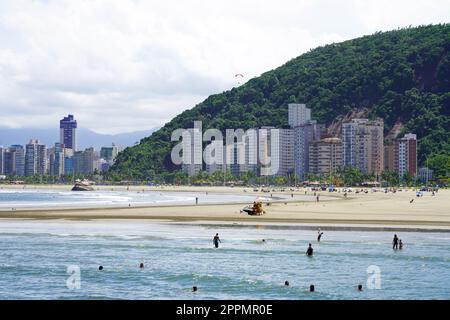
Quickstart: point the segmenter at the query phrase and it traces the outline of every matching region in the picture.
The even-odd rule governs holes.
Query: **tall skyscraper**
[[[289,104],[288,107],[288,123],[291,128],[294,128],[301,125],[305,124],[309,121],[311,120],[311,109],[307,108],[305,104]]]
[[[342,124],[343,163],[343,165],[354,167],[364,173],[380,175],[384,168],[384,147],[383,142],[384,136],[383,134],[384,124],[381,119],[370,121],[367,119],[354,119],[350,122]]]
[[[47,174],[47,159],[46,146],[40,143],[40,141],[36,139],[32,139],[26,146],[25,159],[25,176],[31,176],[35,174]]]
[[[294,151],[295,173],[298,178],[302,180],[305,179],[305,175],[309,172],[309,145],[314,141],[320,139],[325,132],[325,125],[321,124],[317,124],[317,121],[311,120],[306,123],[302,125],[298,126],[294,128]]]
[[[63,143],[66,148],[73,149],[75,152],[77,149],[76,130],[77,128],[77,121],[75,120],[73,115],[67,115],[69,116],[63,118],[60,122],[60,142],[62,145]]]
[[[324,138],[310,143],[309,148],[309,172],[316,174],[322,174],[336,172],[337,169],[342,166],[342,144],[341,139],[337,138]]]

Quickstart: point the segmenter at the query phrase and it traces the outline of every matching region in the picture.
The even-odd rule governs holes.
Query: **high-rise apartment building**
[[[278,175],[283,176],[287,176],[294,173],[295,166],[294,155],[294,143],[295,139],[294,133],[295,133],[293,129],[279,129],[279,170]]]
[[[280,141],[279,130],[274,130],[274,127],[265,126],[258,130],[258,156],[259,172],[261,176],[270,176],[277,175],[279,171],[280,167]]]
[[[311,120],[311,109],[307,108],[305,104],[289,104],[288,107],[288,123],[291,128],[295,128],[296,127],[304,124]]]
[[[63,118],[60,122],[60,144],[64,144],[65,148],[73,149],[75,152],[77,149],[77,141],[76,137],[77,121],[75,120],[73,115],[67,115],[69,116]]]
[[[354,167],[365,173],[380,175],[384,168],[384,148],[383,141],[384,137],[383,132],[384,128],[384,124],[381,119],[370,121],[367,119],[353,119],[351,122],[345,123],[342,126],[343,165]]]
[[[24,174],[25,155],[23,145],[13,145],[8,148],[5,148],[3,152],[3,174],[9,176],[23,176]]]
[[[410,133],[401,138],[396,140],[396,151],[395,164],[398,165],[398,169],[400,177],[403,177],[405,174],[409,174],[414,177],[417,173],[417,135]]]
[[[205,151],[205,158],[204,156],[205,164],[205,169],[210,175],[217,171],[222,172],[226,169],[226,158],[224,152],[225,148],[222,141],[218,141],[214,140],[210,144]]]
[[[306,175],[309,171],[309,145],[314,141],[320,139],[325,132],[325,125],[321,124],[317,124],[317,121],[311,120],[306,123],[302,125],[298,126],[294,128],[294,153],[295,173],[298,178],[302,180],[305,179]]]
[[[36,139],[32,139],[26,146],[25,155],[25,176],[31,176],[37,174],[47,174],[47,159],[46,146],[40,143],[40,141]]]
[[[258,129],[248,129],[244,138],[245,148],[245,163],[240,171],[247,172],[251,172],[257,175],[259,166],[258,165]]]
[[[384,170],[387,171],[397,171],[395,167],[395,143],[391,142],[387,142],[389,143],[384,146]]]
[[[414,177],[417,173],[417,135],[410,133],[401,138],[397,139],[392,142],[389,146],[385,146],[385,168],[386,170],[398,172],[400,177],[402,177],[406,174],[409,174]]]
[[[79,173],[86,174],[93,173],[98,166],[98,153],[92,147],[86,149],[83,151],[78,151],[74,152],[72,159],[73,173]]]
[[[336,172],[338,168],[342,166],[342,144],[341,139],[337,138],[326,138],[311,142],[309,146],[309,172],[316,174],[320,174],[331,173]]]
[[[0,146],[0,175],[3,175],[4,173],[4,156],[5,148],[2,147],[4,146]]]
[[[66,154],[64,145],[60,143],[55,143],[55,145],[49,153],[49,171],[50,175],[56,176],[60,176],[64,174],[65,174],[65,160]]]
[[[203,167],[203,163],[202,134],[201,122],[194,121],[194,128],[187,129],[183,135],[183,156],[182,171],[188,174],[188,176],[195,176],[201,171]]]

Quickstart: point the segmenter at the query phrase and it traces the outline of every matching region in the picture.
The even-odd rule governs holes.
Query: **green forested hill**
[[[156,175],[177,169],[170,160],[170,152],[173,145],[169,140],[173,129],[193,127],[193,120],[202,120],[204,128],[250,128],[264,125],[283,126],[287,125],[287,103],[305,103],[311,108],[313,119],[329,124],[338,116],[346,114],[355,109],[368,108],[371,116],[384,117],[386,134],[398,121],[404,125],[404,130],[416,133],[419,139],[419,163],[423,163],[428,155],[442,153],[450,155],[450,24],[403,29],[380,33],[340,43],[317,48],[294,59],[282,66],[249,81],[241,87],[208,97],[205,101],[179,115],[149,137],[142,139],[140,144],[126,149],[120,153],[115,164],[111,169],[111,174],[139,179],[153,179]]]

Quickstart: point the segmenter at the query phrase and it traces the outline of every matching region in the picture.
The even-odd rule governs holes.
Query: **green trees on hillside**
[[[224,130],[228,128],[241,128],[245,129],[267,125],[281,127],[287,124],[287,104],[293,102],[307,103],[312,110],[313,118],[328,125],[338,117],[358,108],[369,108],[371,117],[385,118],[385,133],[397,122],[403,123],[406,130],[418,134],[418,145],[419,163],[423,164],[431,154],[450,154],[450,23],[384,32],[340,43],[320,47],[288,62],[284,65],[249,81],[244,85],[222,93],[212,95],[195,107],[180,114],[151,136],[142,140],[140,144],[126,149],[118,155],[116,164],[111,168],[111,174],[142,179],[147,179],[178,170],[170,160],[170,150],[174,144],[170,140],[171,132],[178,128],[191,128],[195,120],[202,120],[204,129],[213,128]]]

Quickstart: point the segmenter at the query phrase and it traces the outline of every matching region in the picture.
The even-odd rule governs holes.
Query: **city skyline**
[[[193,2],[197,4],[173,3],[156,4],[149,2],[113,1],[106,5],[101,1],[82,4],[67,1],[1,2],[0,9],[0,57],[0,84],[3,89],[0,99],[0,126],[11,128],[49,128],[54,118],[61,114],[74,113],[86,128],[103,133],[117,133],[159,127],[182,111],[191,108],[212,94],[228,90],[315,47],[395,28],[445,22],[450,13],[449,7],[436,0],[423,3],[412,3],[405,1],[353,1],[339,2],[322,0],[313,3],[309,1],[286,1],[290,11],[282,10],[277,2],[267,3],[262,7],[253,1],[236,4],[231,2],[213,3]],[[236,73],[244,74],[244,79],[235,80]],[[168,7],[178,9],[170,11],[170,18],[167,12]]]
[[[257,127],[246,130],[234,128],[227,129],[225,142],[222,133],[217,129],[213,135],[210,129],[203,134],[201,121],[194,121],[194,128],[177,129],[172,136],[172,141],[182,141],[173,147],[171,155],[172,161],[175,165],[181,165],[181,171],[193,178],[203,171],[211,175],[217,172],[228,172],[237,178],[242,174],[251,173],[257,176],[273,176],[295,177],[295,180],[304,181],[308,179],[308,174],[332,174],[343,168],[351,167],[364,174],[371,175],[379,182],[384,172],[396,172],[401,180],[406,176],[417,177],[417,134],[407,133],[390,137],[384,136],[384,119],[352,118],[342,122],[340,134],[333,133],[323,124],[319,123],[311,117],[311,110],[305,103],[291,103],[287,105],[289,129],[267,126],[262,123]],[[209,141],[204,151],[201,143]]]

